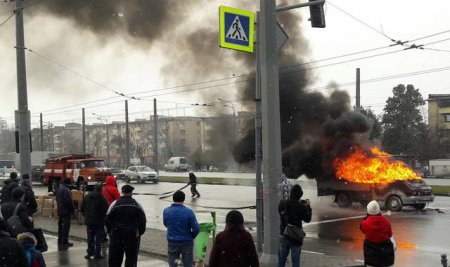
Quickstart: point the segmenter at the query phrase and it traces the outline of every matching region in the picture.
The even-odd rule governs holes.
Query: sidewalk
[[[142,237],[141,242],[140,251],[142,255],[146,255],[155,258],[166,259],[167,255],[167,243],[165,231],[148,228]],[[361,266],[363,263],[356,261],[337,257],[329,256],[307,251],[302,251],[301,260],[301,265],[311,267],[326,267],[357,266]],[[42,228],[44,232],[54,235],[57,235],[57,219],[46,217],[35,217],[35,226]],[[70,239],[81,241],[86,241],[86,229],[84,225],[80,225],[73,219],[70,231]],[[46,256],[45,252],[43,256]]]

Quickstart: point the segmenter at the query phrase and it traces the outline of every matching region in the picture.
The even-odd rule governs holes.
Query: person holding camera
[[[291,188],[289,199],[280,201],[278,209],[280,220],[280,233],[278,255],[278,267],[285,267],[289,252],[291,252],[292,267],[300,267],[300,260],[301,248],[303,244],[303,238],[300,240],[295,240],[286,235],[286,227],[295,227],[304,233],[302,230],[302,221],[307,222],[311,222],[312,211],[309,200],[300,200],[303,195],[302,187],[297,184]]]

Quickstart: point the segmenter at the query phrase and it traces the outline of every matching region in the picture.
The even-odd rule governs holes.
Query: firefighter
[[[196,190],[197,182],[197,178],[193,172],[194,171],[190,171],[189,174],[189,183],[191,187],[190,188],[192,195],[192,197],[196,197],[194,196],[200,197],[200,195],[197,189]]]

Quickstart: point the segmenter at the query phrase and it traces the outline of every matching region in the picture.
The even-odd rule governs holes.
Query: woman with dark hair
[[[216,239],[211,251],[209,263],[209,267],[255,267],[259,266],[258,256],[256,250],[251,234],[244,229],[244,219],[242,214],[236,210],[231,210],[226,217],[226,225],[225,230],[217,235]]]

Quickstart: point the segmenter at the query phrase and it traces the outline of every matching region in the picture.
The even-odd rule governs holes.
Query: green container
[[[199,223],[200,232],[199,233],[196,237],[194,241],[195,245],[195,254],[197,259],[201,259],[202,260],[205,258],[206,254],[206,250],[210,235],[215,230],[216,226],[215,224],[211,222],[212,223]]]

